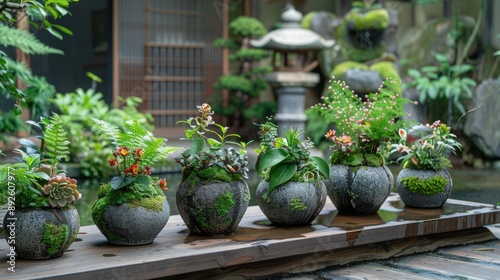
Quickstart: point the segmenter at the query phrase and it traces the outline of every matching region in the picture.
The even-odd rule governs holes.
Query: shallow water
[[[500,172],[493,170],[450,169],[453,180],[453,190],[450,198],[490,204],[494,204],[500,201]],[[90,212],[92,205],[97,198],[97,189],[102,182],[107,182],[107,180],[78,179],[78,183],[79,189],[82,194],[82,199],[75,204],[79,212],[81,220],[81,226],[93,224]],[[176,188],[180,181],[180,173],[167,173],[165,174],[157,174],[156,176],[166,179],[168,183],[165,193],[171,209],[171,215],[178,215],[175,198]],[[250,173],[247,182],[249,186],[252,196],[249,203],[251,206],[258,205],[254,196],[255,190],[260,180],[256,173]],[[391,167],[395,178],[399,171],[399,167]]]

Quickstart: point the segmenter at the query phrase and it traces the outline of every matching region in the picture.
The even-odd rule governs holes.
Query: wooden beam
[[[112,103],[113,107],[117,108],[119,104],[120,80],[120,75],[119,52],[119,0],[113,0],[112,3]]]

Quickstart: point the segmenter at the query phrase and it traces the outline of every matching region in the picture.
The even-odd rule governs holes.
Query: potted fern
[[[140,124],[136,120],[124,123],[120,127],[99,119],[93,119],[98,129],[107,139],[111,140],[115,148],[113,155],[108,161],[111,167],[116,168],[117,174],[108,182],[104,183],[99,187],[97,199],[91,209],[93,221],[107,239],[109,243],[119,245],[142,245],[152,243],[168,221],[170,214],[170,207],[163,192],[166,188],[167,182],[163,179],[151,175],[151,166],[158,161],[177,149],[166,145],[166,139],[155,137]]]
[[[278,137],[277,126],[269,120],[260,126],[259,136],[261,140],[260,149],[256,150],[258,154],[257,169],[262,178],[256,190],[256,197],[260,208],[266,216],[274,225],[289,226],[301,226],[310,224],[322,210],[326,201],[327,193],[323,180],[329,176],[329,165],[322,157],[311,155],[310,150],[313,146],[310,140],[301,140],[302,131],[291,129],[285,132],[285,137]]]
[[[179,213],[192,234],[199,235],[228,235],[234,232],[246,211],[250,198],[249,187],[243,178],[248,178],[248,158],[245,148],[248,143],[231,141],[230,138],[239,138],[240,135],[227,133],[228,128],[214,122],[212,118],[213,112],[209,104],[205,103],[196,107],[201,115],[179,122],[189,124],[189,129],[185,130],[186,140],[192,141],[190,147],[174,158],[182,167],[182,178],[176,193],[176,202]]]
[[[407,122],[403,119],[407,114],[403,107],[411,101],[399,95],[395,90],[400,84],[398,80],[387,78],[377,92],[368,94],[362,98],[358,96],[341,80],[332,80],[329,89],[329,94],[323,97],[322,103],[316,105],[312,108],[329,122],[335,125],[335,130],[331,129],[325,135],[332,143],[329,161],[330,167],[330,178],[326,182],[329,196],[339,212],[346,214],[363,215],[376,213],[389,195],[394,185],[394,179],[392,173],[385,164],[389,151],[388,147],[390,143],[399,139],[398,130]]]
[[[14,150],[22,156],[16,159],[20,162],[0,165],[0,205],[6,204],[7,212],[3,221],[3,227],[9,249],[7,256],[11,259],[17,257],[27,259],[46,259],[60,257],[73,242],[77,236],[80,226],[79,214],[74,206],[75,201],[79,200],[81,196],[77,189],[77,181],[66,176],[63,170],[58,170],[58,163],[62,160],[68,158],[69,151],[68,147],[69,143],[66,132],[62,125],[59,115],[53,113],[50,118],[41,118],[41,122],[28,121],[28,123],[41,132],[39,144],[27,139],[20,139],[21,148]]]

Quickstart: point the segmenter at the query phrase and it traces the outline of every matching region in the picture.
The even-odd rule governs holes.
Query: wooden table
[[[4,240],[0,241],[0,279],[103,279],[150,279],[154,278],[175,279],[203,279],[223,275],[227,276],[256,277],[287,271],[295,272],[316,270],[328,266],[411,254],[433,250],[442,246],[484,241],[496,238],[483,226],[500,223],[500,209],[495,209],[490,205],[449,199],[442,209],[420,209],[405,207],[397,194],[391,194],[377,214],[366,216],[348,216],[339,214],[329,199],[321,213],[311,226],[288,228],[272,227],[257,206],[249,207],[236,233],[230,236],[204,237],[190,235],[180,216],[172,216],[163,230],[152,244],[141,246],[111,246],[95,226],[82,226],[77,240],[62,257],[48,260],[28,260],[16,259],[15,274],[7,270],[7,244]]]

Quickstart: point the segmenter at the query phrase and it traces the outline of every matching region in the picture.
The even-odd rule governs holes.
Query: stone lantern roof
[[[260,39],[252,40],[250,41],[250,45],[257,48],[261,48],[280,51],[281,50],[318,50],[331,47],[335,44],[335,40],[326,40],[313,31],[301,27],[300,22],[303,14],[298,11],[289,3],[281,16],[282,28],[271,31]]]

